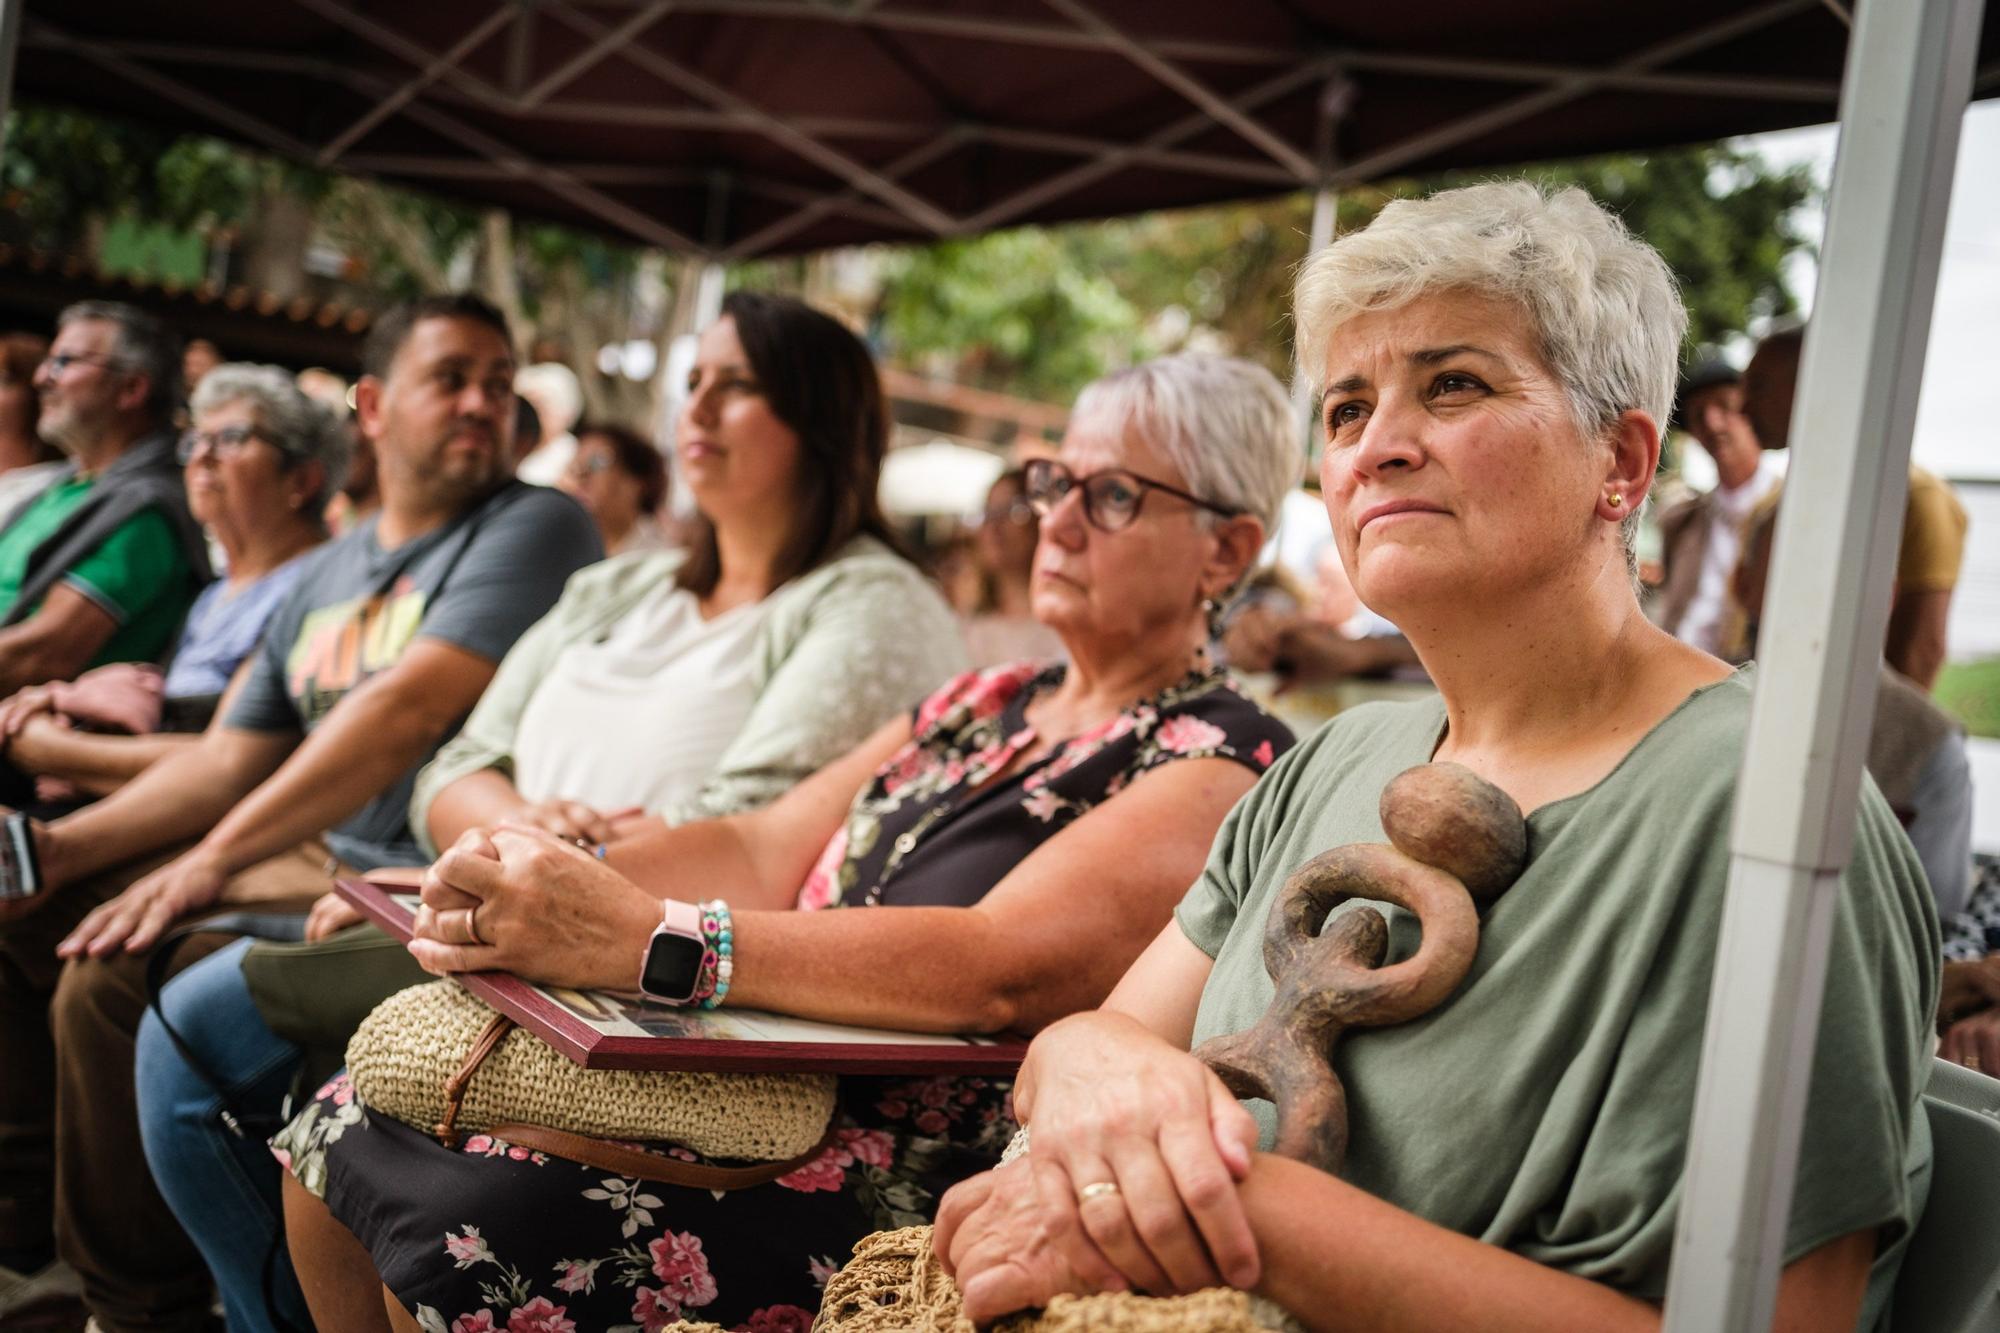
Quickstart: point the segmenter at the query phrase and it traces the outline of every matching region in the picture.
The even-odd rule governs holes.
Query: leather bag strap
[[[693,1163],[609,1141],[542,1126],[515,1123],[494,1126],[490,1133],[511,1145],[528,1148],[616,1174],[658,1183],[717,1191],[736,1190],[769,1183],[813,1161],[830,1145],[836,1133],[833,1124],[813,1147],[794,1158],[739,1167],[723,1167]]]
[[[741,1189],[769,1183],[815,1160],[836,1137],[832,1121],[820,1140],[804,1153],[784,1161],[757,1163],[741,1167],[722,1167],[693,1163],[603,1139],[533,1124],[509,1123],[492,1126],[491,1135],[512,1145],[528,1148],[616,1174],[654,1182],[718,1191]],[[514,1020],[497,1012],[475,1041],[462,1065],[444,1084],[445,1112],[435,1131],[440,1143],[447,1148],[457,1148],[456,1122],[468,1087],[480,1066],[516,1026]]]

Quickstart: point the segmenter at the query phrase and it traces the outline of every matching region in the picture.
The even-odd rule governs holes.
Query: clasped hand
[[[422,881],[422,902],[408,950],[423,968],[437,974],[500,969],[539,983],[579,988],[631,989],[636,982],[642,952],[660,911],[658,901],[588,853],[544,829],[504,823],[494,830],[468,832],[432,865]]]
[[[1052,1025],[1032,1046],[1017,1092],[1017,1113],[1032,1126],[1029,1156],[962,1183],[944,1196],[937,1219],[936,1250],[959,1284],[967,1315],[980,1320],[1044,1304],[1056,1293],[1135,1289],[1164,1296],[1224,1285],[1250,1289],[1260,1279],[1259,1253],[1236,1187],[1249,1171],[1257,1135],[1255,1122],[1206,1066],[1123,1016],[1097,1012]]]

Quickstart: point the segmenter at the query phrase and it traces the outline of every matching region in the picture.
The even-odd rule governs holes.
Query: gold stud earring
[[[1609,498],[1609,503],[1614,509],[1622,506],[1624,502],[1623,494],[1615,492]]]

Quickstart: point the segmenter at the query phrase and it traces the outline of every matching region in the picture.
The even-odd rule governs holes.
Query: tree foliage
[[[1290,367],[1290,284],[1307,248],[1313,201],[1297,195],[1267,201],[1048,228],[1026,228],[902,251],[887,263],[878,323],[890,354],[970,382],[1064,401],[1092,377],[1148,356],[1191,347],[1255,356],[1283,376]],[[1620,155],[1504,173],[1455,173],[1344,190],[1338,198],[1337,231],[1363,227],[1388,202],[1503,174],[1581,187],[1620,213],[1630,227],[1660,250],[1679,280],[1691,314],[1690,344],[1711,344],[1794,306],[1782,274],[1785,258],[1806,243],[1790,219],[1815,189],[1806,168],[1774,171],[1752,153],[1719,145],[1644,155]]]

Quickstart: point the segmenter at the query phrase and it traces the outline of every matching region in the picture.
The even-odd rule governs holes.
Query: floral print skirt
[[[834,1141],[817,1159],[769,1184],[723,1192],[637,1181],[474,1134],[452,1151],[426,1133],[363,1106],[343,1072],[272,1143],[274,1153],[370,1251],[382,1280],[428,1333],[653,1333],[683,1318],[765,1333],[809,1329],[826,1279],[846,1262],[853,1244],[870,1232],[930,1221],[939,1195],[952,1184],[993,1165],[1015,1128],[1006,1110],[1009,1084],[976,1078],[844,1079]],[[639,1145],[693,1162],[706,1160],[677,1145]]]

